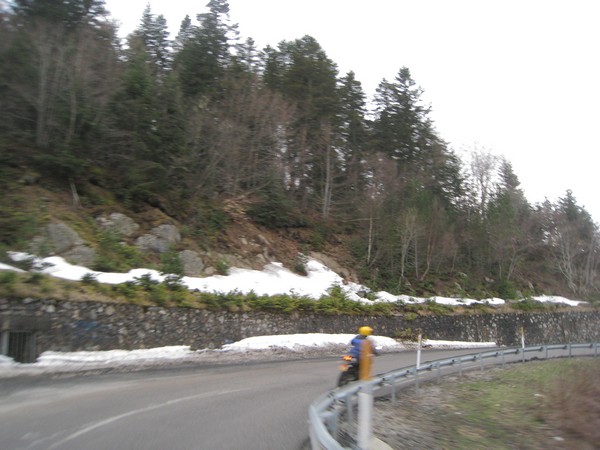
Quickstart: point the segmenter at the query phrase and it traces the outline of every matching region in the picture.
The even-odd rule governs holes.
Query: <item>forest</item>
[[[462,161],[437,131],[421,89],[408,67],[400,66],[394,80],[382,79],[373,98],[368,99],[353,72],[342,74],[317,41],[308,35],[257,50],[251,38],[242,41],[230,20],[227,0],[211,0],[193,19],[187,15],[172,39],[165,18],[146,7],[135,30],[122,41],[103,0],[13,0],[0,9],[0,185],[4,193],[0,206],[0,252],[21,247],[33,234],[20,209],[15,174],[30,169],[55,186],[85,196],[86,186],[98,186],[110,192],[125,209],[155,206],[191,229],[206,226],[206,216],[214,217],[212,227],[227,227],[226,220],[219,221],[224,204],[235,202],[254,223],[273,230],[307,229],[312,235],[311,246],[318,251],[331,236],[340,234],[363,284],[397,293],[466,276],[474,289],[488,279],[488,292],[503,298],[515,298],[517,292],[551,289],[583,299],[600,300],[600,232],[596,223],[570,190],[556,200],[530,205],[509,160],[475,148],[468,159]]]

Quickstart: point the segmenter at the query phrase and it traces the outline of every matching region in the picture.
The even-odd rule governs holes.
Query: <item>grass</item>
[[[438,413],[431,416],[434,427],[440,434],[438,438],[439,448],[450,449],[537,449],[560,448],[595,449],[600,441],[600,359],[577,358],[528,363],[502,370],[492,370],[480,379],[453,383],[443,383],[443,398],[438,405]]]

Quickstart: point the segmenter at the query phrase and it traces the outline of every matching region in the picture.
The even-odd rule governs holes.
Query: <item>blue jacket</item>
[[[367,338],[367,336],[361,335],[360,334],[356,336],[350,341],[351,347],[349,353],[352,357],[359,359],[361,355],[361,351],[362,345]]]

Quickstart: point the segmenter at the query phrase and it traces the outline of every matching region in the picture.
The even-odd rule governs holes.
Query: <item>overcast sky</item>
[[[268,44],[275,47],[282,40],[294,40],[308,34],[317,40],[330,59],[337,63],[341,76],[352,69],[370,98],[383,77],[392,82],[402,65],[409,68],[415,81],[423,88],[425,100],[432,105],[432,116],[440,136],[462,155],[476,147],[506,157],[513,165],[528,199],[533,203],[541,202],[546,197],[554,201],[570,188],[580,204],[590,212],[596,222],[600,222],[600,197],[596,193],[600,145],[595,130],[598,125],[600,98],[600,59],[597,54],[600,41],[600,0],[372,0],[229,0],[231,21],[238,24],[242,38],[252,37],[260,50]],[[175,33],[185,16],[204,12],[208,0],[150,0],[153,15],[163,14]],[[107,8],[121,22],[122,34],[131,31],[138,25],[147,0],[106,0]]]

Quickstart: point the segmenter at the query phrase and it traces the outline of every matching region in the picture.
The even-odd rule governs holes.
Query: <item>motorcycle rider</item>
[[[377,355],[378,353],[372,338],[369,338],[374,330],[368,326],[361,326],[358,331],[359,334],[350,341],[351,347],[349,354],[357,360],[358,372],[361,375],[360,367],[362,358],[369,358],[373,355]]]

